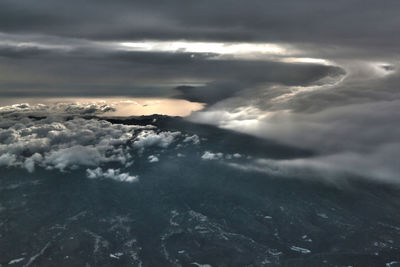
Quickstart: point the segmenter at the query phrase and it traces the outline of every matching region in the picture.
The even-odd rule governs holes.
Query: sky
[[[286,160],[257,159],[252,162],[233,167],[264,172],[278,169],[283,172],[298,173],[311,169],[316,173],[334,177],[349,173],[370,179],[398,184],[400,180],[400,95],[399,86],[400,32],[399,1],[342,0],[329,2],[313,0],[267,1],[263,0],[235,1],[218,0],[190,1],[138,1],[116,0],[54,1],[2,0],[0,4],[0,91],[2,124],[5,130],[16,117],[37,112],[72,112],[98,114],[119,111],[118,116],[156,113],[185,116],[191,122],[208,124],[297,147],[314,151],[316,156]],[[60,105],[60,101],[72,106]],[[30,105],[15,105],[26,102]]]

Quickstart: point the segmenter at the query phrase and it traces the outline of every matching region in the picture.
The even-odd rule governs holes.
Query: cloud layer
[[[206,110],[195,113],[191,116],[191,120],[204,123],[213,123],[223,128],[244,132],[296,146],[311,149],[317,153],[318,157],[279,162],[266,160],[263,164],[257,163],[251,168],[260,170],[264,166],[266,172],[275,173],[274,169],[285,174],[292,173],[293,176],[300,173],[302,168],[307,172],[311,169],[315,169],[320,177],[329,176],[343,177],[343,174],[362,176],[372,179],[399,182],[399,150],[400,116],[399,112],[400,96],[397,85],[400,76],[397,72],[387,73],[383,70],[367,70],[360,68],[366,73],[351,73],[343,81],[333,84],[293,88],[279,86],[270,90],[260,90],[258,95],[245,94],[217,103]],[[285,92],[275,96],[270,92],[274,90],[281,90]],[[268,97],[260,98],[264,94]]]
[[[154,147],[161,149],[165,149],[179,138],[181,143],[187,143],[192,140],[197,141],[196,136],[183,135],[179,132],[161,131],[150,125],[145,126],[116,124],[97,118],[82,118],[88,114],[94,115],[105,112],[109,109],[102,105],[98,106],[94,104],[86,106],[79,104],[58,104],[54,106],[20,104],[1,108],[0,113],[1,118],[0,135],[0,166],[23,168],[30,172],[34,172],[37,167],[44,168],[50,170],[68,171],[88,167],[86,175],[90,178],[109,178],[114,180],[131,182],[137,180],[137,177],[126,172],[122,172],[120,168],[126,169],[132,165],[136,157],[141,155],[146,148]],[[110,168],[104,171],[99,166],[109,165],[110,163],[120,167],[116,169]],[[158,162],[158,157],[152,156],[149,162]],[[37,118],[38,114],[46,116]]]

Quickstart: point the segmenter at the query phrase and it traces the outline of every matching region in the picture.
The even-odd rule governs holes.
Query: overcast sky
[[[0,45],[1,95],[26,96],[48,95],[55,96],[96,95],[173,96],[173,87],[197,85],[207,85],[206,94],[213,99],[202,99],[214,102],[239,90],[262,83],[303,84],[317,80],[326,75],[334,75],[340,72],[329,65],[340,66],[340,61],[352,59],[393,64],[399,52],[399,17],[400,3],[396,1],[336,1],[332,2],[310,1],[196,1],[127,1],[123,0],[109,1],[49,1],[6,0],[0,2]],[[292,64],[294,57],[326,59],[336,63],[320,65],[321,61]],[[189,98],[206,98],[191,90],[177,90]],[[250,46],[256,44],[273,44],[275,49],[253,50]],[[235,50],[228,47],[231,43],[245,45]],[[172,43],[178,41],[186,43],[167,49]],[[153,47],[143,46],[146,41],[156,43]],[[208,92],[220,86],[222,92]],[[126,43],[137,44],[129,47]],[[223,47],[215,47],[215,42]],[[200,41],[202,46],[196,45]]]
[[[176,98],[205,103],[205,109],[192,113],[189,119],[196,122],[209,123],[222,127],[314,150],[321,156],[301,165],[322,166],[327,169],[338,168],[381,179],[394,180],[398,178],[400,150],[400,95],[399,91],[400,25],[400,2],[396,0],[379,1],[361,0],[318,1],[314,0],[270,1],[261,0],[237,1],[218,0],[190,1],[139,1],[117,0],[54,1],[2,0],[0,4],[0,98],[11,97],[137,97]]]

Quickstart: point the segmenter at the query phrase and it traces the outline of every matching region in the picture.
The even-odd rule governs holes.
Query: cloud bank
[[[311,168],[322,177],[341,177],[345,174],[358,176],[388,182],[399,182],[399,150],[400,116],[399,111],[400,101],[398,87],[399,75],[396,70],[389,73],[384,69],[367,68],[362,65],[356,73],[356,65],[345,79],[332,84],[325,84],[305,87],[291,88],[281,86],[259,90],[258,94],[247,93],[218,103],[205,110],[192,114],[191,120],[198,122],[215,124],[220,127],[242,132],[304,148],[310,148],[318,154],[315,158],[308,158],[289,161],[266,161],[261,164],[257,162],[249,168],[260,170],[264,167],[266,172],[275,173],[275,168],[278,173],[297,175],[303,169],[308,174]],[[272,94],[273,90],[281,90],[280,94]],[[266,95],[265,99],[259,96]]]
[[[37,167],[50,170],[69,171],[87,167],[87,177],[92,178],[106,178],[129,182],[136,181],[137,177],[121,170],[129,168],[133,163],[135,157],[139,157],[146,148],[153,148],[164,149],[177,141],[187,143],[193,140],[197,141],[196,136],[183,135],[179,132],[161,131],[151,124],[146,126],[115,124],[99,118],[87,118],[81,117],[90,114],[94,115],[106,112],[110,109],[103,105],[98,106],[93,104],[86,106],[75,104],[55,104],[54,106],[21,104],[3,107],[0,110],[1,123],[0,128],[0,166],[23,168],[30,172],[34,172]],[[116,169],[110,168],[104,171],[98,166],[103,166],[113,164],[121,167]],[[149,157],[149,162],[156,162],[160,160],[153,155]],[[47,115],[43,117],[37,117],[38,114]]]

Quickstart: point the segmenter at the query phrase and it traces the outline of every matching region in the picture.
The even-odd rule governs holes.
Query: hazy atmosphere
[[[55,1],[1,0],[0,8],[0,266],[200,266],[400,266],[400,2],[396,1],[319,1],[315,0],[259,1],[206,0],[202,1],[114,0]]]

